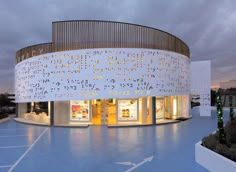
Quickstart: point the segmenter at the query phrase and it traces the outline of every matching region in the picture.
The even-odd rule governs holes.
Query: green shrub
[[[229,156],[230,159],[236,162],[236,144],[235,147],[231,147],[229,150],[230,153]]]
[[[231,147],[232,148],[236,149],[236,144],[232,144]]]
[[[203,138],[202,141],[202,145],[210,149],[215,150],[217,144],[219,144],[218,140],[216,136],[216,134],[211,134],[208,136]]]
[[[8,117],[8,116],[5,112],[4,114],[0,114],[0,119],[2,119]]]
[[[229,149],[226,145],[222,144],[217,144],[216,147],[216,152],[226,157],[230,158],[230,153]]]
[[[234,120],[230,122],[230,120],[225,126],[226,141],[227,145],[230,145],[236,143],[236,119],[234,119]]]
[[[225,145],[221,144],[218,144],[216,147],[216,152],[224,156],[229,159],[231,159],[231,160],[236,162],[236,145],[233,146],[235,147],[230,147],[230,148]]]
[[[227,123],[225,127],[226,137],[226,144],[223,144],[219,143],[219,131],[218,131],[215,133],[205,137],[202,140],[202,145],[223,156],[236,162],[236,143],[234,142],[236,138],[236,120]]]

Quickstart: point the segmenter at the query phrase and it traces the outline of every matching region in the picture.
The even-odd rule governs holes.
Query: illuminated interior
[[[178,95],[176,96],[159,96],[155,97],[155,107],[153,110],[152,104],[152,97],[145,97],[125,99],[103,99],[81,100],[61,101],[55,102],[56,109],[54,122],[57,124],[78,124],[101,125],[131,124],[153,124],[152,117],[153,111],[155,115],[157,124],[159,120],[177,119],[184,116],[182,114],[188,115],[189,110],[187,105],[189,101],[188,95]],[[20,106],[23,113],[22,118],[28,119],[44,123],[49,124],[50,120],[50,116],[48,115],[50,111],[50,102],[32,102],[28,103],[24,103]]]

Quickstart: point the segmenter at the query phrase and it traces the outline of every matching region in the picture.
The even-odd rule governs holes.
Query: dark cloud
[[[164,30],[177,36],[183,40],[189,45],[191,53],[191,57],[193,61],[202,60],[212,60],[212,83],[214,84],[232,79],[235,79],[236,73],[235,46],[236,36],[235,32],[236,28],[236,3],[232,0],[220,0],[212,1],[200,0],[196,1],[182,0],[162,0],[158,1],[154,0],[148,0],[144,1],[140,0],[96,0],[92,1],[82,0],[43,0],[39,1],[25,0],[18,1],[16,0],[8,1],[0,0],[0,19],[1,23],[0,32],[0,92],[10,91],[14,91],[14,76],[15,54],[17,50],[30,45],[51,41],[51,22],[55,21],[66,20],[95,19],[120,21],[134,23],[153,27]]]

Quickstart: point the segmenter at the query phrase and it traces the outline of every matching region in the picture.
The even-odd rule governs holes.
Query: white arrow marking
[[[142,165],[147,162],[151,162],[154,157],[155,156],[149,156],[151,157],[144,158],[144,160],[137,164],[133,163],[128,161],[129,162],[115,162],[118,164],[132,166],[130,165],[134,166],[124,172],[130,172]]]
[[[144,159],[147,163],[148,160],[149,162],[153,160],[152,159],[155,157],[153,156],[149,156],[151,157],[148,157]]]
[[[2,165],[4,166],[0,166],[0,168],[8,168],[12,166],[13,165]]]
[[[118,164],[130,166],[135,166],[137,164],[130,162],[116,162],[116,164]]]

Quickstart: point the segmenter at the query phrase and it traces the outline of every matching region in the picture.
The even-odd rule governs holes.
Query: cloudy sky
[[[168,32],[175,35],[186,42],[190,46],[191,57],[192,61],[203,60],[211,60],[212,66],[212,86],[221,82],[236,79],[236,25],[236,2],[233,0],[197,0],[193,1],[189,0],[36,0],[0,0],[0,88],[0,92],[13,92],[14,88],[14,76],[15,54],[17,50],[30,45],[47,42],[51,42],[51,22],[55,21],[66,20],[94,19],[99,20],[108,20],[126,22],[144,25],[154,27]]]

